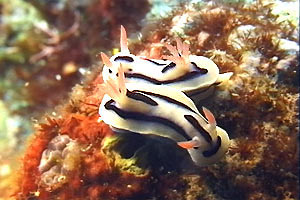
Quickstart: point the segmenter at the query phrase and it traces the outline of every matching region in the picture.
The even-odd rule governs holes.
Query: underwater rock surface
[[[107,199],[134,200],[151,199],[184,200],[210,199],[230,200],[235,199],[258,200],[297,199],[299,192],[298,156],[299,152],[299,122],[298,118],[299,80],[299,11],[292,8],[299,8],[299,2],[264,1],[222,1],[193,1],[185,4],[181,1],[168,3],[163,13],[158,13],[157,8],[164,6],[161,1],[135,1],[134,6],[126,5],[132,12],[121,8],[125,1],[103,1],[95,0],[83,2],[75,1],[69,4],[64,1],[34,1],[24,2],[16,0],[11,4],[4,0],[0,1],[1,17],[6,15],[1,24],[0,56],[1,72],[0,92],[1,96],[1,139],[7,146],[1,146],[0,165],[0,199]],[[152,58],[159,58],[165,50],[163,43],[174,43],[176,36],[190,44],[190,53],[211,58],[218,66],[221,72],[235,72],[230,80],[216,90],[214,94],[198,104],[199,108],[205,106],[213,112],[219,125],[227,131],[233,142],[229,151],[221,161],[208,167],[195,168],[184,151],[178,148],[172,141],[149,138],[132,133],[114,134],[107,125],[98,121],[98,107],[104,93],[97,87],[101,82],[101,67],[86,68],[97,61],[95,55],[101,51],[112,52],[117,50],[112,48],[118,45],[119,24],[124,25],[132,34],[129,41],[131,51],[137,55],[145,55]],[[10,159],[16,157],[10,152],[15,151],[20,155],[18,146],[32,128],[28,127],[32,117],[38,118],[22,159],[22,167],[18,170],[14,167],[10,167]],[[14,12],[11,6],[16,4],[20,12]],[[48,114],[41,118],[46,109]],[[12,123],[17,129],[10,129]],[[30,15],[25,15],[25,10],[29,11]],[[16,19],[8,17],[19,15]]]

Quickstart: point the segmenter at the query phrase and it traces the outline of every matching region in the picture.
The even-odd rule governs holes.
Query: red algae
[[[41,155],[43,151],[46,147],[49,141],[50,140],[54,137],[57,132],[57,123],[53,120],[49,118],[48,119],[48,124],[41,124],[41,129],[30,139],[31,143],[28,148],[23,160],[23,167],[21,175],[22,179],[20,184],[21,186],[20,190],[22,191],[21,197],[26,197],[24,196],[32,194],[37,190],[38,186],[35,183],[35,179],[39,177],[38,166],[40,162]]]
[[[95,115],[91,116],[87,116],[76,114],[72,114],[65,119],[61,127],[60,133],[69,135],[71,138],[76,139],[81,143],[84,144],[95,144],[103,139],[103,137],[108,136],[112,133],[107,125],[106,125],[102,123],[97,123],[99,116]]]
[[[106,155],[103,151],[103,139],[114,135],[108,126],[102,122],[98,122],[97,106],[103,95],[96,85],[102,81],[97,77],[85,88],[78,87],[75,92],[77,95],[72,94],[72,103],[64,106],[60,108],[59,117],[55,118],[47,117],[45,123],[39,124],[37,131],[31,139],[24,157],[23,166],[20,173],[19,188],[15,194],[18,199],[28,199],[32,198],[45,199],[86,199],[87,195],[91,199],[114,199],[127,198],[133,195],[143,194],[147,192],[147,188],[149,176],[147,172],[136,174],[132,171],[120,168],[119,158]],[[79,92],[79,96],[76,92],[81,90],[85,95]],[[109,148],[104,151],[108,152]]]

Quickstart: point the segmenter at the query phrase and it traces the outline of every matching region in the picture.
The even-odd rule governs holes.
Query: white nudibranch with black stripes
[[[202,56],[190,55],[189,49],[189,45],[181,42],[178,38],[176,40],[177,44],[177,48],[171,45],[165,44],[166,48],[171,52],[172,56],[164,56],[162,60],[154,59],[149,59],[145,57],[137,56],[130,53],[127,44],[127,37],[126,32],[123,26],[121,26],[121,34],[120,41],[121,51],[109,59],[113,63],[121,63],[124,69],[126,82],[131,83],[142,83],[156,85],[163,85],[170,86],[183,92],[194,99],[196,99],[200,96],[205,96],[205,93],[209,93],[217,85],[224,81],[228,80],[232,74],[231,72],[220,74],[218,66],[210,59]],[[109,78],[115,78],[117,74],[117,65],[110,66],[104,65],[103,70],[103,79],[108,81]]]
[[[204,117],[198,111],[192,100],[179,90],[173,87],[150,84],[125,83],[125,77],[123,67],[123,62],[120,63],[112,62],[102,53],[103,62],[109,68],[113,68],[117,69],[117,76],[114,78],[108,77],[102,87],[105,94],[99,108],[99,113],[102,120],[107,124],[111,126],[113,130],[117,132],[128,131],[143,134],[151,134],[169,138],[177,142],[177,144],[187,150],[195,164],[199,166],[203,166],[214,163],[218,160],[227,152],[230,142],[229,138],[225,130],[217,126],[213,114],[208,110],[203,107]]]

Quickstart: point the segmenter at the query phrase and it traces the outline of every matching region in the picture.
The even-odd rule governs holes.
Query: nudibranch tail
[[[124,53],[128,53],[128,54],[130,53],[128,48],[127,39],[127,34],[125,29],[121,24],[121,31],[120,42],[121,52]]]
[[[217,79],[216,82],[217,84],[221,83],[220,84],[229,80],[233,74],[232,72],[226,72],[228,73],[219,74]]]

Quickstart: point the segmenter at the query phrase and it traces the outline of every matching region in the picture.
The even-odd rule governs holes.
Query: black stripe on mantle
[[[114,111],[117,115],[124,119],[129,119],[139,121],[151,122],[161,124],[166,126],[172,129],[187,140],[191,140],[191,137],[187,134],[183,128],[172,121],[163,117],[151,116],[137,112],[126,111],[122,110],[114,105],[113,104],[115,101],[111,99],[107,102],[104,104],[105,109]]]
[[[159,63],[150,59],[145,58],[144,60],[148,61],[156,65],[161,66],[165,65],[167,64]]]
[[[130,98],[135,100],[144,102],[146,104],[153,106],[157,106],[158,104],[158,103],[149,97],[140,93],[134,92],[135,91],[131,92],[128,89],[126,95],[126,96]]]
[[[211,143],[212,141],[212,139],[210,135],[199,123],[196,118],[195,118],[191,115],[184,115],[184,118],[199,132],[206,141],[207,143]]]
[[[128,56],[118,56],[113,60],[116,61],[122,61],[133,62],[134,60],[132,57]]]
[[[152,83],[157,85],[168,84],[178,82],[182,82],[191,79],[199,78],[197,77],[204,75],[201,72],[197,71],[193,71],[188,73],[187,73],[177,78],[169,80],[165,80],[161,81],[154,78],[149,77],[145,75],[138,73],[125,73],[125,77],[128,78],[135,78],[144,80]]]
[[[176,65],[174,62],[171,62],[171,63],[167,65],[167,66],[163,68],[161,72],[164,73],[173,68],[177,66]]]
[[[184,108],[194,113],[196,113],[195,111],[185,104],[181,102],[171,98],[170,97],[159,94],[154,93],[140,90],[133,90],[133,92],[138,92],[146,94],[152,96],[156,97],[168,102],[169,103],[171,103]]]

